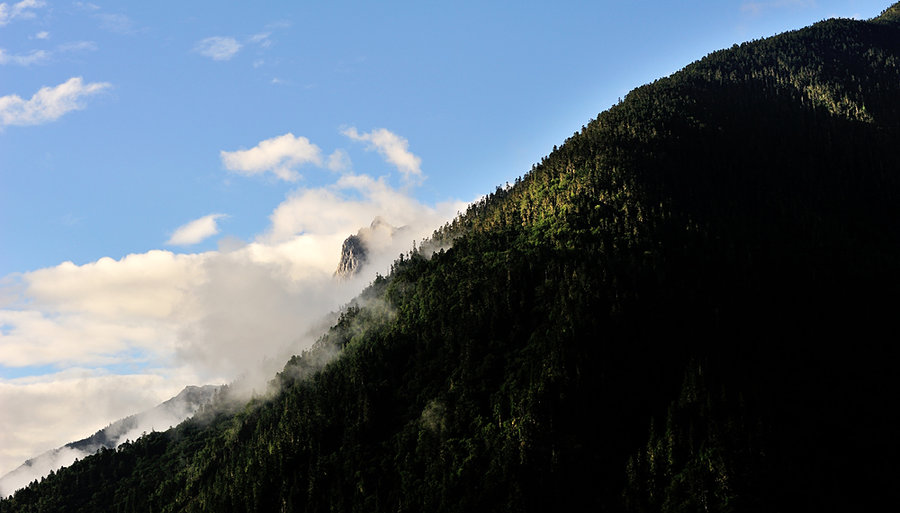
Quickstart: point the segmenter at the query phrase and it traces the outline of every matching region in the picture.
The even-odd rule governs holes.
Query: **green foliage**
[[[896,340],[892,303],[883,297],[900,286],[900,155],[900,33],[888,20],[896,5],[875,22],[828,20],[812,27],[716,52],[669,77],[641,87],[593,120],[510,187],[500,187],[393,264],[391,275],[377,278],[312,349],[291,359],[273,381],[269,396],[235,408],[213,408],[173,429],[85,459],[0,502],[0,511],[529,511],[558,510],[655,511],[846,510],[884,499],[898,445],[884,414],[896,391],[887,340]]]
[[[763,429],[740,396],[730,396],[724,386],[710,387],[708,372],[704,373],[702,366],[694,364],[688,367],[679,397],[670,404],[664,424],[657,426],[651,421],[649,438],[645,446],[629,458],[626,468],[627,480],[623,500],[627,510],[634,511],[692,512],[697,511],[759,511],[766,496],[760,482],[766,466]]]
[[[900,22],[900,2],[894,4],[890,7],[886,9],[876,18],[872,21],[883,23],[895,23]]]

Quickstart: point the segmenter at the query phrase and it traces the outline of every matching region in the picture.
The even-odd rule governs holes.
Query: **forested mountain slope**
[[[891,413],[896,403],[896,294],[900,287],[900,3],[872,21],[835,20],[713,53],[672,76],[638,88],[585,126],[509,188],[500,188],[436,233],[427,247],[453,246],[427,257],[424,250],[404,255],[355,302],[312,350],[291,360],[273,382],[272,395],[233,411],[209,410],[176,428],[84,460],[0,502],[0,511],[798,511],[844,511],[895,503],[898,444]]]

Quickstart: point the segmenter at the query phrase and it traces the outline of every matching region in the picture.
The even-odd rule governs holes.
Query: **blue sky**
[[[325,151],[346,147],[356,167],[378,175],[391,173],[376,156],[342,137],[341,129],[353,125],[363,132],[383,127],[409,140],[410,149],[422,158],[425,180],[412,194],[426,202],[473,198],[526,171],[555,145],[632,88],[673,71],[717,48],[801,26],[829,16],[874,16],[887,4],[883,1],[778,1],[762,2],[462,2],[440,9],[423,2],[379,3],[318,2],[313,7],[281,2],[264,8],[204,2],[105,3],[41,1],[0,27],[0,48],[8,61],[0,66],[0,96],[15,95],[27,100],[42,87],[56,87],[74,77],[106,87],[75,100],[83,108],[33,126],[3,126],[0,135],[0,231],[0,276],[69,261],[86,263],[107,255],[115,258],[164,246],[171,232],[186,222],[214,212],[228,213],[219,230],[246,240],[265,229],[269,212],[293,186],[323,185],[331,175],[307,168],[298,184],[238,179],[224,170],[218,152],[252,147],[261,140],[288,133],[306,137]],[[205,56],[200,46],[207,37],[226,42],[218,59]],[[214,239],[193,249],[211,249]]]
[[[437,7],[430,2],[271,2],[264,5],[215,2],[78,2],[15,0],[0,3],[0,411],[0,474],[30,455],[87,434],[110,421],[167,398],[187,383],[231,379],[244,363],[298,348],[297,333],[354,294],[364,281],[335,288],[328,283],[342,239],[379,216],[422,237],[469,201],[524,173],[553,147],[635,87],[669,74],[715,50],[834,17],[873,18],[889,1],[734,1],[454,2]],[[262,332],[275,341],[251,355],[242,345]],[[411,240],[383,244],[384,255],[410,244]]]

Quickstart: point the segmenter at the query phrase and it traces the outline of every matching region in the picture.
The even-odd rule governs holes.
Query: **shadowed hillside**
[[[713,53],[677,73],[633,90],[621,103],[599,114],[509,188],[499,188],[435,233],[432,240],[396,261],[389,276],[377,278],[311,351],[293,358],[272,382],[270,394],[234,412],[208,409],[190,422],[84,460],[0,502],[0,511],[797,511],[843,511],[892,502],[898,444],[889,415],[896,398],[894,344],[898,337],[895,291],[900,290],[900,34],[897,4],[873,21],[835,20]]]

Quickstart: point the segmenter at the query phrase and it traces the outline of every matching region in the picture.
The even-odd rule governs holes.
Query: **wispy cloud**
[[[111,87],[110,83],[98,82],[84,84],[82,77],[74,77],[61,84],[53,87],[43,87],[27,101],[16,95],[9,95],[0,97],[0,127],[14,125],[36,125],[54,121],[69,112],[84,108],[83,98],[97,94]]]
[[[261,141],[257,146],[248,150],[226,151],[221,151],[220,156],[224,166],[229,170],[246,175],[253,175],[271,172],[277,177],[286,181],[298,181],[301,177],[295,168],[307,163],[322,165],[321,149],[304,137],[295,137],[291,132],[280,136]]]
[[[746,1],[742,3],[740,8],[742,12],[754,15],[758,15],[765,11],[769,10],[785,8],[796,8],[817,7],[817,0],[772,0],[770,1]]]
[[[59,218],[59,222],[63,225],[68,227],[72,227],[81,224],[85,217],[75,215],[71,213],[67,213]]]
[[[242,45],[234,38],[230,37],[213,36],[204,39],[197,43],[193,49],[198,53],[217,61],[229,60],[241,49]]]
[[[57,48],[58,51],[63,52],[96,51],[98,47],[96,43],[92,41],[74,41],[61,44]]]
[[[229,60],[233,57],[247,45],[254,45],[262,49],[267,49],[273,44],[271,30],[268,30],[240,39],[230,36],[215,36],[206,38],[198,42],[194,47],[194,51],[215,60]],[[270,24],[265,28],[270,29],[280,29],[288,27],[290,24]],[[253,63],[253,67],[259,67],[264,61],[260,59],[256,59]]]
[[[39,0],[23,0],[11,5],[5,2],[0,3],[0,26],[6,25],[10,22],[18,18],[23,19],[30,19],[36,16],[34,10],[45,6],[46,2]]]
[[[172,235],[166,243],[168,245],[184,246],[197,244],[211,236],[219,233],[219,229],[216,222],[221,218],[228,217],[224,214],[210,214],[187,223],[176,229]]]
[[[27,66],[44,63],[50,60],[54,53],[46,50],[32,50],[26,54],[18,55],[13,55],[0,48],[0,65],[12,64],[22,66]],[[61,44],[56,47],[57,52],[65,53],[85,51],[96,51],[97,47],[96,43],[89,41],[75,41]]]
[[[87,11],[96,11],[100,9],[100,7],[94,3],[77,1],[73,4],[80,9]]]
[[[263,33],[256,34],[247,39],[251,43],[256,44],[263,48],[267,48],[271,46],[272,42],[270,38],[272,32],[265,32]]]
[[[0,65],[13,64],[23,66],[31,66],[29,65],[45,62],[50,59],[50,53],[44,50],[33,50],[26,54],[22,55],[12,55],[7,53],[4,49],[0,48]]]
[[[370,132],[360,134],[354,126],[341,131],[344,135],[355,141],[363,141],[369,143],[368,149],[375,149],[384,157],[386,161],[394,165],[403,174],[405,182],[410,182],[422,179],[421,164],[421,158],[410,152],[408,140],[384,128],[376,129]]]
[[[49,39],[50,35],[51,34],[47,31],[42,31],[37,33],[33,36],[35,39],[46,40],[44,39]]]
[[[102,13],[94,15],[100,20],[100,27],[107,31],[122,35],[131,35],[138,32],[133,22],[129,16],[121,13]]]
[[[298,188],[272,209],[268,227],[248,244],[220,244],[221,250],[186,254],[155,250],[118,259],[106,258],[80,265],[69,262],[0,280],[0,368],[48,366],[59,369],[76,366],[81,370],[26,378],[0,380],[0,403],[5,407],[0,419],[0,474],[31,456],[87,435],[111,421],[164,400],[187,384],[224,383],[245,372],[259,391],[289,356],[307,348],[326,327],[322,320],[350,300],[379,273],[386,275],[394,258],[465,208],[464,201],[428,206],[379,178],[351,173],[344,167],[341,174],[322,173],[333,178],[332,183],[320,187]],[[286,134],[260,142],[254,149],[220,154],[248,174],[271,172],[280,166],[342,161],[345,152],[337,151],[324,160],[317,146],[305,138]],[[342,241],[378,217],[402,229],[402,235],[381,243],[370,255],[369,263],[353,279],[336,283],[332,276],[339,260]],[[134,372],[113,376],[103,367],[133,362],[137,354],[147,364]],[[196,229],[197,237],[210,230],[208,226]]]

